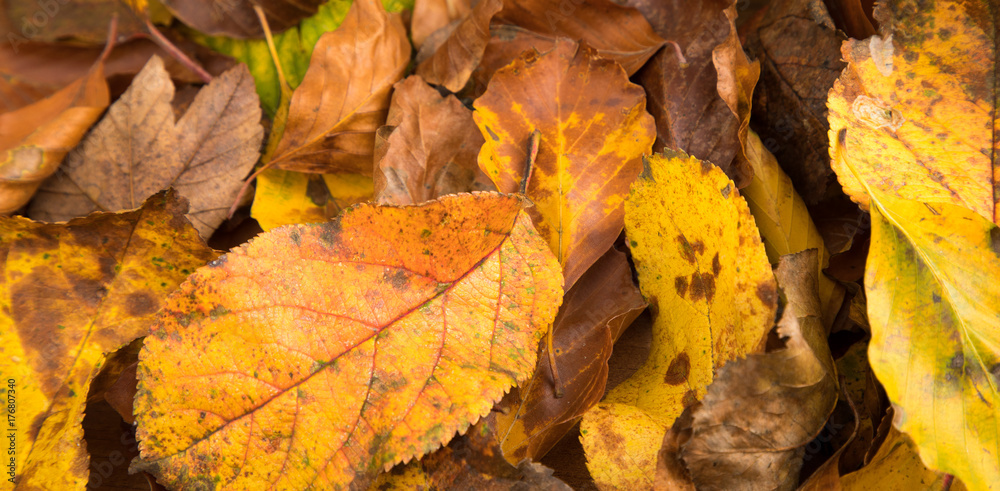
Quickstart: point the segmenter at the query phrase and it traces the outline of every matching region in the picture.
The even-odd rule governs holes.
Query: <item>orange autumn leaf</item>
[[[15,465],[18,489],[82,489],[87,483],[89,465],[82,424],[86,400],[92,380],[108,362],[104,355],[147,333],[149,325],[167,294],[178,286],[188,274],[217,255],[202,242],[193,226],[184,218],[188,206],[173,190],[150,197],[139,209],[121,213],[98,213],[59,224],[45,224],[20,217],[0,218],[0,374],[15,381]]]
[[[270,162],[276,168],[303,172],[330,173],[341,171],[372,175],[375,132],[385,121],[393,84],[402,78],[409,62],[411,49],[399,14],[387,13],[378,0],[357,0],[351,6],[342,24],[334,31],[326,33],[317,41],[307,72],[291,98],[286,126]]]
[[[651,150],[655,134],[653,118],[645,111],[645,94],[641,88],[629,82],[625,72],[618,64],[598,57],[593,48],[560,38],[552,50],[543,54],[532,50],[496,73],[485,94],[476,100],[474,118],[486,141],[479,154],[479,165],[501,192],[516,192],[521,185],[527,158],[527,143],[533,131],[538,130],[542,136],[526,195],[536,204],[529,211],[540,234],[545,237],[562,265],[568,289],[612,245],[624,226],[624,203],[630,185],[642,169],[641,156]]]
[[[366,487],[378,471],[433,451],[487,412],[509,387],[528,376],[535,366],[538,341],[554,317],[563,293],[559,265],[530,223],[521,197],[491,193],[453,195],[419,206],[357,205],[329,223],[283,227],[265,234],[194,273],[166,303],[140,357],[139,384],[135,407],[142,460],[133,468],[152,471],[167,486],[182,487],[216,483],[236,489],[266,484],[279,489]]]

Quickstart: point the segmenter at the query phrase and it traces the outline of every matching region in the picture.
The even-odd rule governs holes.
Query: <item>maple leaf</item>
[[[104,355],[148,332],[150,322],[166,294],[174,289],[189,273],[217,255],[204,244],[184,217],[186,205],[173,190],[150,197],[139,209],[118,214],[98,213],[61,224],[43,224],[20,217],[0,218],[0,255],[3,267],[0,288],[0,372],[16,382],[16,453],[17,485],[26,489],[80,489],[87,483],[88,455],[81,444],[83,411],[90,384],[104,364]]]
[[[537,342],[555,315],[562,293],[558,263],[533,228],[518,196],[481,193],[449,196],[418,207],[357,205],[325,224],[284,227],[265,234],[194,273],[166,303],[140,357],[138,394],[135,409],[142,458],[135,468],[152,471],[167,486],[220,482],[233,488],[262,483],[284,488],[365,486],[379,470],[435,450],[486,412],[510,386],[529,375],[535,364]]]
[[[585,415],[581,426],[582,442],[595,480],[599,474],[607,487],[637,486],[637,479],[652,482],[663,434],[685,407],[693,405],[704,396],[716,373],[725,363],[761,349],[775,318],[777,289],[752,216],[732,181],[716,166],[679,153],[667,151],[663,156],[647,157],[645,173],[634,183],[625,207],[626,233],[639,278],[640,289],[655,311],[653,344],[645,364],[632,376],[607,393],[606,400]],[[629,450],[618,456],[612,449],[621,442]]]
[[[153,57],[125,93],[113,104],[104,118],[84,140],[80,149],[70,155],[59,173],[44,184],[28,212],[31,217],[48,221],[58,221],[84,215],[96,210],[117,210],[135,207],[147,196],[171,186],[192,202],[189,217],[203,236],[207,238],[225,218],[226,211],[258,157],[263,131],[259,124],[260,112],[250,76],[242,64],[231,69],[201,90],[181,119],[175,123],[171,102],[175,90],[159,58]]]
[[[455,97],[441,95],[418,76],[411,76],[395,85],[387,122],[391,131],[376,163],[375,186],[376,201],[385,204],[415,204],[448,194],[471,191],[490,191],[496,188],[479,168],[477,157],[484,140],[473,120],[472,112]]]
[[[313,58],[301,84],[292,95],[286,127],[268,165],[278,169],[322,173],[341,171],[372,175],[373,169],[374,133],[385,120],[393,84],[401,79],[407,67],[411,50],[402,21],[397,14],[388,14],[376,0],[356,0],[339,29],[321,37],[313,53]]]
[[[629,185],[641,170],[641,154],[649,152],[653,139],[653,120],[645,111],[645,97],[640,87],[630,83],[622,69],[612,62],[598,58],[592,48],[562,39],[557,41],[555,49],[544,54],[529,52],[494,75],[488,91],[475,102],[474,118],[486,141],[479,155],[479,166],[502,192],[517,192],[524,177],[530,134],[540,131],[540,142],[526,194],[536,204],[530,210],[536,227],[562,263],[567,289],[611,246],[623,227],[624,199]]]
[[[974,489],[989,489],[1000,481],[1000,425],[997,418],[1000,401],[1000,341],[996,328],[1000,323],[1000,228],[974,211],[949,203],[930,203],[901,199],[867,183],[860,171],[853,174],[867,192],[872,218],[872,236],[864,281],[871,327],[870,364],[893,404],[897,417],[893,424],[914,439],[922,459],[931,468],[953,474]],[[856,168],[844,148],[850,140],[845,127],[834,142],[835,170]]]
[[[842,52],[849,65],[831,91],[828,100],[832,157],[839,132],[848,129],[846,145],[856,172],[871,186],[897,197],[932,203],[947,203],[963,206],[996,223],[1000,223],[1000,161],[994,157],[1000,149],[996,113],[997,61],[995,5],[939,0],[920,7],[913,1],[902,0],[880,5],[876,17],[880,20],[882,36],[845,42]],[[867,210],[868,194],[859,180],[835,158],[831,163],[846,193]]]
[[[104,76],[104,61],[111,48],[110,42],[101,55],[84,76],[44,99],[11,112],[0,114],[0,169],[0,214],[10,214],[28,203],[44,180],[55,172],[69,149],[76,145],[109,104],[109,91]]]

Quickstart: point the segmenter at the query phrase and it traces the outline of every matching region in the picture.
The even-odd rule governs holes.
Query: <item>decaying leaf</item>
[[[867,183],[862,173],[853,174],[865,188],[872,215],[872,236],[864,280],[872,336],[869,351],[871,367],[884,387],[895,410],[894,426],[914,439],[922,460],[931,468],[955,475],[973,489],[994,489],[1000,481],[1000,395],[997,388],[1000,383],[1000,281],[1000,228],[978,213],[950,203],[930,203],[901,199]],[[842,129],[833,149],[836,172],[854,169],[848,129]]]
[[[683,154],[669,151],[646,159],[646,169],[633,186],[626,204],[626,232],[639,278],[640,288],[654,310],[653,345],[646,363],[632,376],[613,389],[596,409],[604,413],[627,415],[645,427],[652,421],[661,431],[644,440],[643,454],[651,465],[634,471],[654,478],[657,452],[664,434],[684,408],[693,405],[703,397],[717,370],[728,362],[762,349],[767,331],[773,326],[777,297],[776,286],[754,220],[733,182],[718,167]],[[582,438],[592,473],[608,459],[619,458],[601,451],[614,447],[604,443],[614,436],[601,430],[607,425],[590,425],[586,413],[582,428],[592,429]],[[609,482],[610,487],[624,486],[631,481]]]
[[[532,379],[511,391],[496,407],[494,431],[509,462],[516,463],[524,459],[539,460],[576,424],[585,412],[599,402],[604,394],[608,376],[608,363],[614,342],[647,306],[632,279],[632,271],[624,254],[612,248],[599,259],[566,294],[553,326],[553,341],[565,394],[557,399],[553,392],[554,383],[548,357],[541,355]]]
[[[334,31],[323,35],[316,45],[309,67],[300,85],[292,95],[286,127],[269,164],[279,169],[314,173],[353,172],[369,176],[373,173],[374,132],[384,123],[389,105],[392,85],[401,79],[408,65],[411,48],[406,38],[406,32],[398,14],[388,14],[377,0],[357,0],[352,5],[343,23]]]
[[[99,213],[60,224],[43,224],[20,217],[0,218],[0,253],[3,275],[0,279],[0,373],[16,381],[16,452],[17,486],[26,489],[81,489],[87,484],[89,461],[81,424],[89,386],[104,364],[104,355],[146,333],[165,296],[198,267],[217,257],[183,216],[187,206],[174,190],[151,197],[139,209],[117,214]]]
[[[217,483],[238,488],[266,483],[279,488],[364,488],[378,471],[433,451],[484,414],[515,383],[526,378],[535,366],[537,342],[554,317],[562,295],[559,265],[532,227],[519,196],[491,193],[453,195],[419,206],[399,207],[359,205],[324,224],[288,226],[262,235],[193,274],[166,303],[140,356],[139,389],[135,406],[142,459],[134,468],[152,471],[168,487]]]
[[[462,192],[496,190],[492,183],[478,167],[477,157],[484,140],[473,120],[472,112],[453,96],[443,96],[417,76],[411,76],[395,85],[387,123],[395,128],[388,137],[384,154],[376,164],[375,183],[376,201],[383,204],[415,204],[444,195]]]
[[[591,0],[567,3],[560,0],[522,0],[505,2],[503,10],[497,15],[497,23],[514,25],[553,39],[561,37],[580,40],[598,52],[599,56],[619,63],[628,75],[633,75],[665,43],[639,11],[609,0]]]
[[[474,70],[479,64],[490,38],[490,22],[504,5],[503,0],[480,0],[471,11],[454,29],[445,41],[423,60],[422,59],[416,69],[416,74],[421,76],[429,83],[443,86],[453,92],[458,92],[465,86]]]
[[[997,6],[986,2],[935,1],[924,4],[909,0],[880,3],[876,13],[882,36],[846,42],[841,51],[849,66],[831,91],[828,101],[831,145],[843,129],[847,129],[847,145],[855,170],[869,185],[893,196],[931,203],[947,203],[965,207],[996,223],[1000,223],[1000,161],[994,157],[1000,148],[996,115],[997,65],[995,39],[998,25],[995,17]],[[863,185],[835,159],[832,163],[845,192],[867,209],[869,199]]]
[[[775,273],[779,285],[788,299],[782,318],[777,325],[777,334],[785,339],[785,346],[778,350],[749,355],[744,359],[733,361],[721,368],[700,404],[693,408],[690,422],[686,425],[675,425],[670,431],[688,435],[677,455],[698,490],[758,489],[791,490],[796,488],[804,448],[823,428],[837,401],[836,371],[826,339],[826,330],[822,324],[817,279],[817,255],[814,249],[806,251],[783,257]]]
[[[475,102],[474,118],[485,139],[479,158],[479,165],[501,192],[517,192],[521,187],[528,155],[528,142],[533,131],[540,131],[541,139],[526,195],[536,204],[529,211],[540,234],[545,238],[563,266],[567,289],[610,247],[622,229],[625,197],[629,185],[639,173],[641,155],[650,151],[654,135],[654,122],[645,110],[645,97],[641,88],[629,82],[623,70],[613,62],[598,58],[592,48],[562,39],[548,53],[529,52],[495,74],[487,92]]]
[[[552,475],[552,470],[530,460],[523,460],[516,467],[507,461],[483,419],[463,435],[455,438],[446,446],[406,465],[394,468],[391,472],[381,474],[369,488],[370,491],[382,491],[424,489],[494,491],[530,491],[534,490],[555,491],[572,491],[570,487]]]
[[[747,136],[745,150],[753,175],[751,182],[741,190],[760,232],[769,261],[773,264],[782,256],[814,248],[818,251],[817,275],[823,323],[829,331],[841,307],[844,297],[844,289],[821,272],[829,263],[830,255],[819,232],[814,223],[804,202],[794,188],[790,178],[783,172],[774,156],[765,148],[756,134],[751,129]]]
[[[411,38],[414,46],[418,51],[427,39],[435,32],[451,23],[465,18],[472,9],[471,0],[415,0],[413,4],[413,11],[410,26]]]
[[[655,489],[657,454],[666,429],[641,408],[627,404],[602,404],[596,406],[586,413],[580,425],[581,440],[587,456],[587,468],[599,489],[608,491],[622,489],[641,491]]]
[[[114,103],[100,122],[54,176],[43,185],[29,211],[31,218],[49,221],[59,221],[101,210],[114,211],[136,207],[145,198],[162,189],[174,187],[192,203],[189,217],[203,237],[208,237],[221,224],[245,177],[258,159],[263,131],[259,123],[260,112],[251,77],[243,65],[232,68],[201,90],[182,117],[175,123],[171,102],[174,95],[174,87],[159,58],[155,56],[136,77],[129,89]]]
[[[348,173],[319,175],[270,169],[257,176],[254,200],[251,209],[251,215],[265,231],[284,225],[321,222],[332,218],[351,205],[372,199],[372,179],[361,175]]]
[[[828,130],[829,126],[826,115],[826,95],[846,65],[841,59],[840,48],[843,38],[834,26],[822,0],[782,0],[769,3],[767,13],[749,30],[746,48],[761,64],[760,80],[754,93],[752,125],[765,145],[783,166],[806,204],[812,206],[839,193],[835,175],[830,167]]]
[[[0,195],[0,214],[4,215],[12,213],[28,203],[44,180],[56,171],[67,152],[75,146],[97,120],[109,103],[109,91],[104,76],[104,60],[110,49],[109,45],[97,61],[84,76],[49,96],[43,99],[14,111],[0,114]]]
[[[735,32],[735,0],[712,0],[698,3],[696,9],[686,2],[633,2],[652,22],[659,35],[677,43],[675,50],[669,46],[658,52],[637,75],[637,80],[646,90],[649,97],[649,111],[656,120],[657,136],[656,151],[667,148],[681,151],[719,166],[742,188],[752,175],[744,162],[737,162],[742,144],[740,134],[746,123],[741,119],[749,114],[736,115],[727,104],[727,100],[737,89],[746,91],[745,86],[754,87],[760,66],[748,64]],[[727,94],[720,92],[725,84]]]
[[[253,5],[259,5],[265,14],[270,29],[276,32],[282,31],[296,25],[303,19],[315,14],[322,0],[230,0],[205,2],[200,0],[164,0],[163,4],[176,16],[187,24],[208,35],[224,35],[239,38],[259,38],[265,36],[261,23],[253,9]]]

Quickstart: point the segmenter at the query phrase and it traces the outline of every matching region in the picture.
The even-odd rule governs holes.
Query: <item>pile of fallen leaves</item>
[[[225,0],[28,0],[0,2],[0,212],[0,345],[5,489],[654,489],[998,489],[1000,481],[1000,120],[1000,4],[991,0],[848,0],[701,1],[627,0]]]

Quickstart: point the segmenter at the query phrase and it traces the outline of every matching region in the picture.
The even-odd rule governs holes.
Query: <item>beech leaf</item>
[[[495,74],[486,93],[475,102],[474,118],[486,141],[479,155],[479,165],[501,192],[516,192],[520,188],[528,156],[527,144],[533,131],[540,131],[541,139],[526,195],[536,204],[529,211],[540,234],[545,237],[563,267],[567,289],[613,244],[623,228],[624,202],[630,184],[640,172],[642,154],[650,151],[654,130],[652,118],[645,111],[645,97],[640,87],[630,83],[621,67],[610,61],[599,58],[592,48],[560,38],[553,50],[541,55],[532,50]]]
[[[105,364],[105,355],[145,334],[164,297],[195,269],[217,256],[207,247],[184,216],[186,205],[173,190],[150,197],[140,209],[116,214],[99,213],[60,224],[45,224],[18,217],[0,219],[0,373],[15,381],[16,422],[15,427],[17,485],[26,489],[81,489],[87,485],[89,460],[81,424],[90,383]]]
[[[491,193],[452,195],[416,207],[359,205],[324,224],[283,227],[260,236],[194,273],[166,303],[140,356],[138,393],[135,408],[142,459],[132,467],[153,472],[167,487],[219,483],[238,488],[265,483],[280,488],[365,488],[378,471],[433,451],[488,412],[503,393],[534,370],[538,341],[555,316],[562,294],[558,263],[531,225],[521,197]]]

